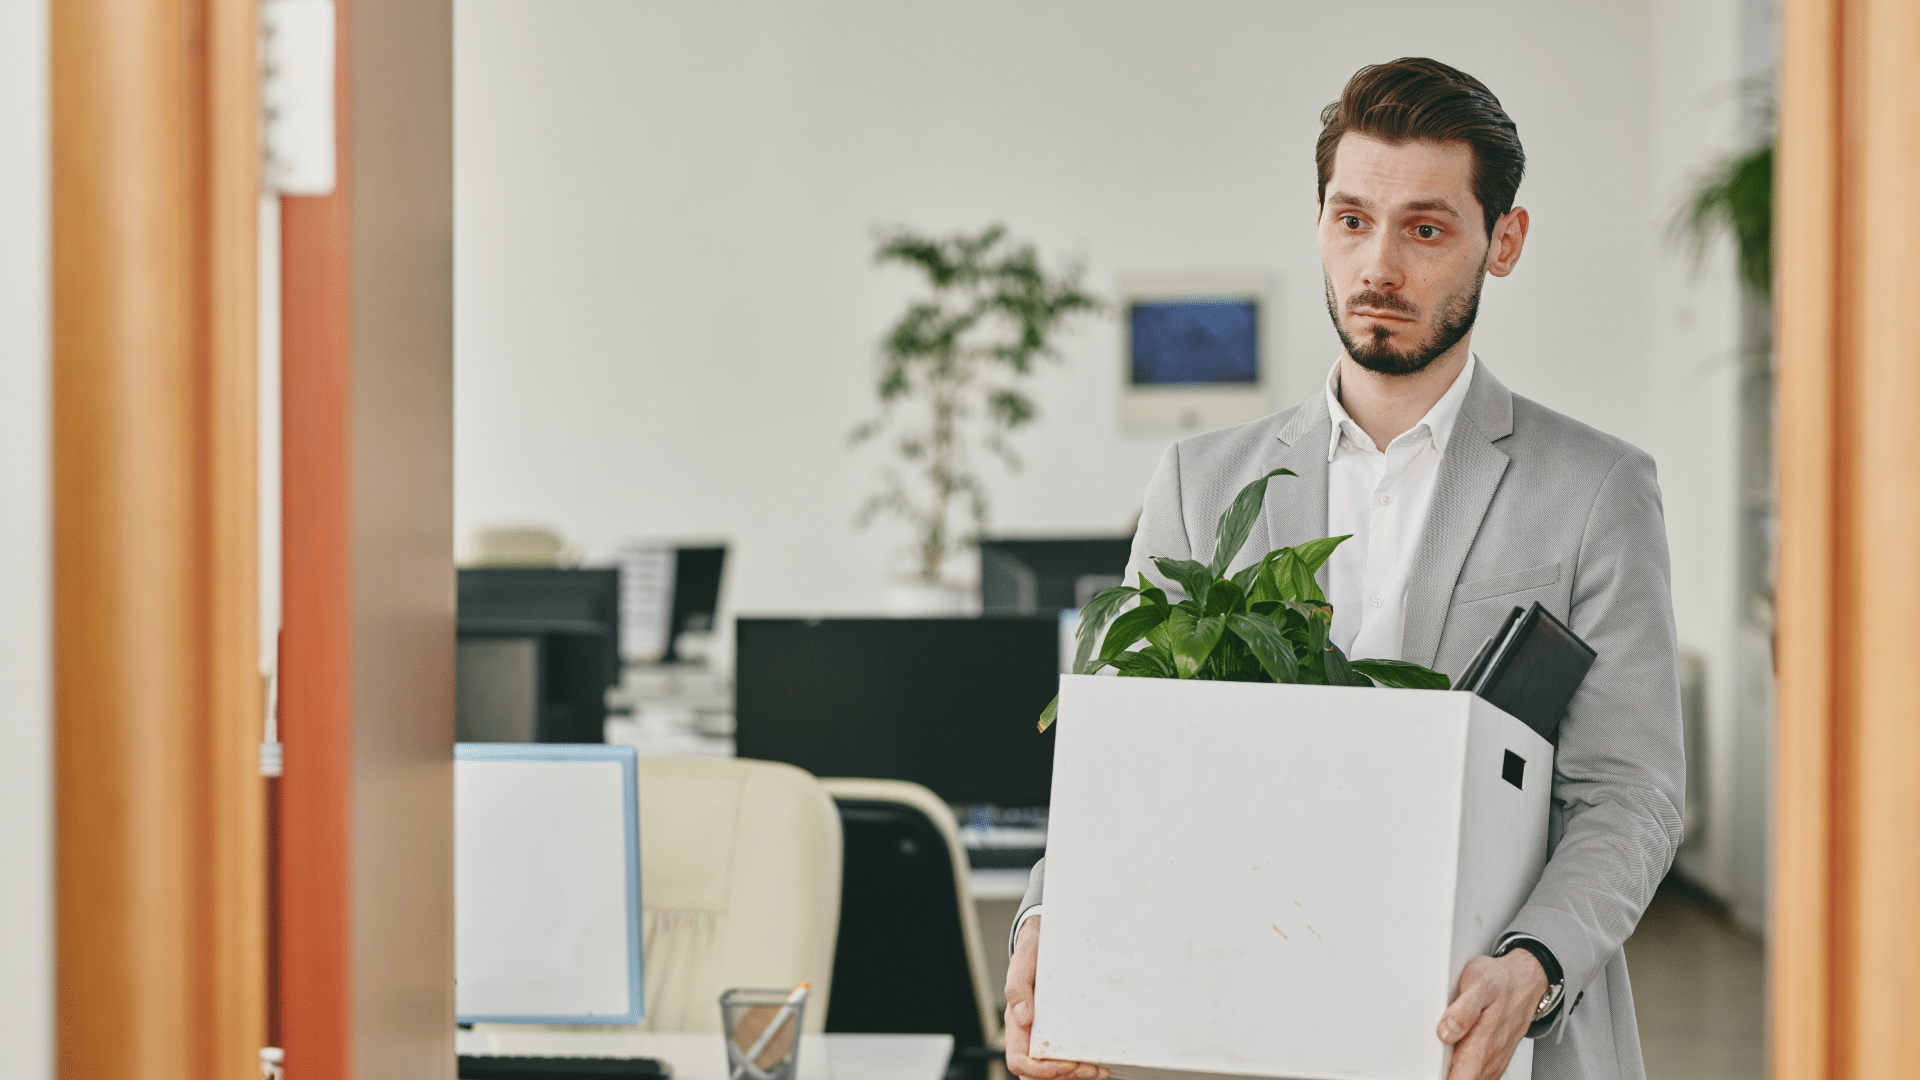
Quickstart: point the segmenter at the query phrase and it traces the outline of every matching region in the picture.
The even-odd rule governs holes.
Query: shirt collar
[[[1470,352],[1467,361],[1449,388],[1422,419],[1395,441],[1415,436],[1424,427],[1436,451],[1444,455],[1461,411],[1477,362],[1477,356]],[[1325,390],[1327,405],[1332,421],[1328,457],[1330,462],[1337,452],[1342,437],[1350,438],[1358,446],[1369,446],[1372,442],[1346,412],[1339,399],[1340,381],[1340,365],[1336,361],[1329,375]]]

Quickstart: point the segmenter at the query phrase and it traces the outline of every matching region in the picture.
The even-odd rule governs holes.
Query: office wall
[[[870,265],[871,227],[894,222],[943,231],[1002,220],[1052,254],[1083,254],[1099,291],[1128,274],[1217,271],[1266,273],[1277,282],[1276,409],[1315,389],[1335,355],[1314,247],[1311,149],[1319,111],[1358,65],[1409,53],[1432,54],[1484,77],[1516,118],[1531,159],[1521,196],[1534,229],[1517,274],[1488,284],[1475,349],[1511,388],[1641,445],[1657,456],[1667,497],[1681,640],[1707,658],[1718,800],[1731,798],[1737,298],[1721,251],[1696,275],[1664,238],[1684,183],[1736,144],[1741,0],[1542,5],[1505,0],[1373,4],[1359,33],[1322,7],[1296,3],[983,3],[958,7],[865,0],[635,4],[622,0],[456,0],[456,531],[503,521],[549,522],[598,552],[627,536],[727,536],[734,546],[724,602],[728,611],[874,611],[907,538],[896,526],[856,532],[850,520],[874,484],[876,457],[846,449],[845,432],[871,413],[875,339],[912,290],[907,276]],[[1004,479],[989,465],[996,531],[1019,534],[1121,532],[1138,512],[1140,488],[1169,438],[1120,432],[1117,322],[1087,322],[1062,340],[1067,362],[1035,380],[1042,420],[1017,441],[1027,469]],[[1732,888],[1731,854],[1716,849],[1698,865],[1715,887]]]
[[[0,1075],[32,1080],[53,1075],[49,571],[49,428],[47,14],[46,0],[0,0]]]

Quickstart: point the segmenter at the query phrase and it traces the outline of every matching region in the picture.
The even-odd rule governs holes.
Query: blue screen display
[[[1131,379],[1135,386],[1183,384],[1250,384],[1258,382],[1258,302],[1245,299],[1187,299],[1134,302],[1129,308]]]

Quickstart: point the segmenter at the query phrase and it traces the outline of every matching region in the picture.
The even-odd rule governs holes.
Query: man
[[[1499,1078],[1522,1037],[1534,1036],[1536,1080],[1644,1080],[1623,947],[1680,843],[1683,765],[1668,557],[1653,462],[1644,452],[1508,391],[1469,350],[1483,278],[1512,273],[1528,235],[1528,211],[1512,205],[1525,164],[1516,128],[1483,83],[1440,62],[1409,58],[1361,69],[1325,113],[1316,155],[1319,189],[1318,237],[1329,313],[1344,349],[1322,394],[1261,421],[1183,440],[1170,448],[1149,484],[1128,576],[1151,568],[1147,556],[1209,559],[1215,521],[1242,485],[1274,468],[1290,468],[1301,478],[1278,480],[1234,570],[1272,549],[1324,535],[1353,534],[1327,564],[1325,590],[1335,610],[1333,639],[1351,656],[1399,658],[1457,674],[1510,608],[1541,601],[1599,653],[1560,730],[1549,824],[1549,860],[1540,881],[1491,954],[1469,961],[1435,1034],[1454,1048],[1449,1080]],[[1007,986],[1007,1064],[1016,1074],[1041,1080],[1105,1078],[1104,1068],[1028,1057],[1045,862],[1036,867],[1017,925]]]

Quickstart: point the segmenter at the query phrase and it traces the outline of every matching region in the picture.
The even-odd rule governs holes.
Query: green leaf
[[[1328,537],[1307,541],[1291,549],[1296,557],[1304,566],[1308,574],[1315,574],[1341,544],[1351,538],[1351,534],[1334,537]]]
[[[1236,611],[1245,611],[1245,596],[1240,587],[1230,580],[1217,580],[1210,586],[1204,611],[1209,615],[1222,615]]]
[[[1165,592],[1152,584],[1145,576],[1143,572],[1136,575],[1140,583],[1139,588],[1139,595],[1143,604],[1151,604],[1168,605],[1168,599]]]
[[[1138,668],[1130,674],[1170,679],[1177,677],[1170,648],[1153,645],[1138,651],[1121,655],[1137,658]]]
[[[1272,579],[1275,591],[1281,599],[1313,603],[1324,603],[1325,599],[1314,577],[1314,569],[1309,567],[1298,555],[1296,549],[1285,549],[1278,558],[1272,563],[1268,573]]]
[[[1044,732],[1057,720],[1058,695],[1048,703],[1048,704],[1040,715],[1038,721],[1038,730]]]
[[[1451,690],[1450,678],[1442,673],[1411,663],[1396,660],[1362,659],[1349,661],[1349,665],[1354,671],[1364,675],[1382,686],[1394,688]]]
[[[1269,480],[1280,475],[1297,476],[1292,471],[1283,468],[1274,470],[1245,486],[1217,523],[1215,552],[1209,567],[1212,577],[1220,577],[1244,544],[1261,510]]]
[[[1260,603],[1281,600],[1285,598],[1275,583],[1273,565],[1286,555],[1290,549],[1279,549],[1266,555],[1260,562],[1249,568],[1254,571],[1251,585],[1248,589],[1249,603]]]
[[[1308,652],[1313,655],[1318,655],[1328,648],[1331,622],[1331,610],[1323,607],[1315,607],[1307,614]]]
[[[1105,637],[1100,649],[1101,659],[1109,659],[1124,651],[1147,634],[1152,629],[1166,621],[1173,608],[1164,605],[1144,604],[1122,614],[1114,620]]]
[[[1080,674],[1087,674],[1086,665],[1093,654],[1095,644],[1103,627],[1119,607],[1138,594],[1138,590],[1127,586],[1115,586],[1097,593],[1081,612],[1073,672]]]
[[[1170,620],[1161,622],[1150,629],[1145,635],[1150,647],[1157,648],[1171,657],[1172,647]]]
[[[1192,679],[1219,642],[1225,630],[1225,619],[1221,616],[1209,616],[1197,618],[1185,608],[1175,608],[1167,623],[1175,670],[1178,678]]]
[[[1244,642],[1263,670],[1277,683],[1292,683],[1298,680],[1298,664],[1294,654],[1292,643],[1272,620],[1255,615],[1236,613],[1226,617],[1228,626],[1239,639]]]
[[[1121,652],[1111,657],[1094,660],[1090,666],[1095,670],[1109,666],[1114,667],[1121,677],[1175,678],[1174,669],[1165,654],[1155,649],[1146,649],[1135,652]]]
[[[1192,560],[1179,560],[1155,557],[1153,561],[1162,574],[1179,584],[1197,604],[1205,605],[1206,595],[1217,575],[1211,573],[1206,566]]]
[[[1244,594],[1251,596],[1260,579],[1260,575],[1265,566],[1265,559],[1247,566],[1228,579]]]
[[[1336,645],[1328,642],[1322,655],[1322,662],[1328,684],[1336,686],[1347,686],[1370,687],[1371,684],[1367,677],[1356,672],[1352,669],[1342,650]]]

